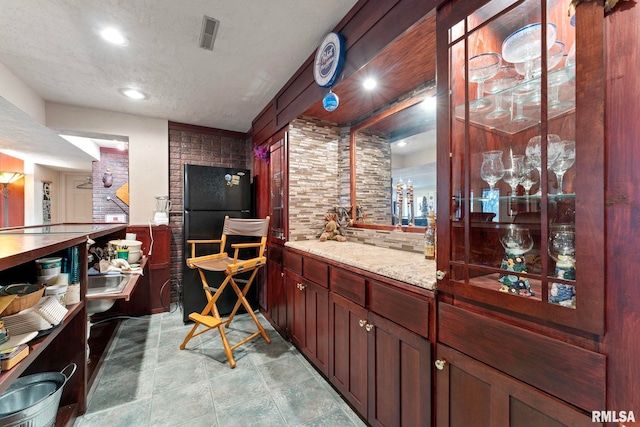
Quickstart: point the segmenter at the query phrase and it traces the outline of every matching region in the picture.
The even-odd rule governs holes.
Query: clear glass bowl
[[[521,28],[510,35],[503,41],[502,48],[502,56],[505,61],[516,63],[521,63],[532,60],[541,56],[541,49],[542,27],[542,23],[534,23]],[[556,42],[556,26],[552,23],[547,23],[547,39],[546,44],[549,48]]]

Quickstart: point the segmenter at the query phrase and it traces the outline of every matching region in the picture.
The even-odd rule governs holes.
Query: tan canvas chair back
[[[230,218],[226,217],[223,229],[223,234],[228,235],[250,236],[259,237],[266,237],[268,232],[269,219],[244,219]]]

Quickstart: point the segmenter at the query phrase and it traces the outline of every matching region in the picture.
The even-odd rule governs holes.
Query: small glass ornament
[[[323,98],[322,103],[323,101],[323,106],[326,111],[331,112],[335,110],[339,105],[339,97],[334,93],[330,90]]]

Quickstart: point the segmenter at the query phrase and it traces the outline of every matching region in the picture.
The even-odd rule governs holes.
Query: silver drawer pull
[[[366,323],[366,320],[359,320],[359,325],[360,327],[364,327]]]
[[[435,368],[439,370],[443,370],[445,366],[446,362],[446,360],[442,359],[438,359],[434,362]]]
[[[374,325],[370,324],[367,323],[365,326],[366,331],[369,332],[374,328]]]
[[[446,274],[446,272],[439,270],[437,270],[436,275],[437,280],[443,280],[445,278]]]

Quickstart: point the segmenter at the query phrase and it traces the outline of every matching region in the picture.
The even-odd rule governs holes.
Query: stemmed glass
[[[515,197],[517,187],[524,180],[525,174],[525,167],[524,163],[525,157],[524,155],[512,155],[507,158],[507,163],[503,179],[511,187],[512,191],[511,195]]]
[[[527,159],[529,160],[530,164],[538,170],[540,180],[542,176],[541,142],[541,136],[538,135],[531,138],[528,143],[525,151]],[[547,134],[547,167],[549,168],[559,155],[561,149],[560,144],[561,140],[559,136],[554,134]],[[541,195],[541,187],[536,194],[537,195]]]
[[[567,170],[572,167],[575,162],[575,141],[562,141],[559,146],[559,153],[555,160],[551,163],[550,168],[556,175],[558,184],[558,194],[564,194],[562,189],[563,177]]]
[[[513,65],[508,65],[504,66],[501,66],[497,74],[492,78],[487,80],[484,85],[485,93],[491,94],[495,94],[494,101],[494,110],[490,113],[486,115],[486,119],[496,119],[508,116],[511,112],[502,107],[502,101],[505,90],[512,87],[517,83],[518,75]]]
[[[542,61],[540,56],[532,61],[531,78],[535,79],[524,85],[526,93],[536,91],[535,95],[530,96],[528,101],[530,104],[539,105],[541,101],[540,82],[541,84]],[[557,41],[547,50],[547,69],[551,70],[557,66],[565,55],[563,55],[565,46],[561,41]],[[525,63],[516,63],[514,65],[516,70],[519,74],[524,76],[526,81],[526,76]],[[547,83],[551,86],[552,82]]]
[[[533,248],[533,240],[528,229],[519,227],[514,224],[507,225],[507,232],[500,237],[500,241],[505,251],[505,256],[501,264],[501,269],[506,270],[506,274],[501,274],[498,281],[502,283],[500,290],[509,293],[525,296],[531,296],[535,295],[530,286],[528,279],[521,277],[520,273],[527,273],[526,261],[524,255]]]
[[[477,93],[476,100],[470,103],[470,111],[477,111],[490,105],[489,101],[483,98],[484,94],[484,82],[497,74],[500,69],[502,58],[498,53],[492,52],[480,54],[469,59],[468,64],[468,75],[469,81],[477,83]]]
[[[549,237],[548,252],[551,257],[555,262],[555,277],[568,280],[575,280],[575,232],[572,226],[568,225],[561,225],[551,232]],[[555,303],[563,306],[575,308],[576,301],[575,286],[556,283],[552,283],[549,295],[549,302]]]
[[[480,171],[481,178],[489,184],[491,190],[493,190],[494,186],[505,174],[504,165],[502,161],[502,156],[503,152],[499,150],[491,150],[493,151],[482,152],[483,160]]]
[[[524,167],[524,177],[521,184],[525,190],[525,195],[528,196],[530,195],[530,190],[538,181],[533,173],[536,169],[529,160],[525,160]]]
[[[534,64],[533,60],[540,57],[542,53],[541,41],[542,37],[542,23],[535,23],[526,26],[514,32],[505,39],[502,44],[502,56],[505,61],[513,63],[524,63],[524,74],[526,81],[532,78]],[[547,23],[546,42],[547,49],[551,47],[555,42],[556,38],[556,26],[551,23]]]

